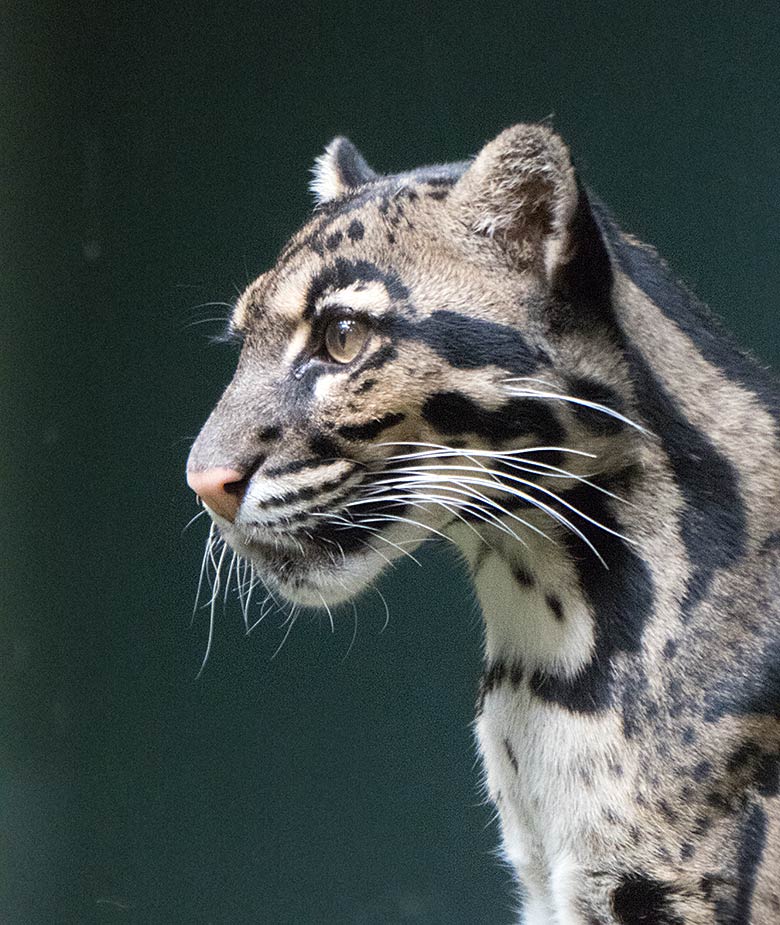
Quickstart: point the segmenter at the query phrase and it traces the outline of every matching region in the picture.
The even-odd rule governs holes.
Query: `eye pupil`
[[[340,363],[348,363],[356,357],[364,345],[368,337],[368,329],[365,323],[357,319],[351,318],[342,318],[331,321],[327,326],[325,336],[325,347],[331,360]]]

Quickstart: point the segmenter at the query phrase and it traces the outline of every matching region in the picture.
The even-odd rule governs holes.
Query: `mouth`
[[[319,608],[343,603],[357,597],[397,558],[404,554],[404,549],[390,541],[384,542],[378,538],[379,530],[347,516],[343,513],[312,510],[284,524],[262,525],[249,521],[231,523],[210,512],[221,536],[232,550],[245,560],[270,591],[292,603]],[[372,512],[375,518],[380,514],[378,505]],[[392,524],[390,530],[381,530],[382,536],[393,532]]]

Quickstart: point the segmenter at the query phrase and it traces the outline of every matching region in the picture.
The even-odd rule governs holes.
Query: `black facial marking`
[[[326,237],[326,245],[329,250],[333,251],[337,249],[341,243],[343,239],[343,234],[340,232],[336,232]]]
[[[361,240],[364,236],[365,231],[364,226],[359,220],[353,219],[350,223],[347,229],[347,236],[353,243]]]
[[[565,617],[560,599],[554,595],[547,595],[545,599],[548,607],[557,621],[562,622],[564,621]]]
[[[426,399],[422,409],[422,414],[426,421],[442,434],[448,435],[469,433],[478,435],[493,445],[515,438],[533,435],[547,445],[559,445],[564,436],[564,431],[551,409],[541,403],[528,399],[512,399],[495,410],[486,409],[461,392],[437,392]]]
[[[512,573],[514,578],[518,585],[524,588],[532,588],[535,584],[535,580],[532,574],[520,565],[513,567]]]
[[[347,439],[352,440],[370,440],[376,438],[382,431],[391,427],[401,422],[405,417],[404,413],[389,413],[378,419],[367,422],[363,424],[353,425],[343,425],[338,428],[338,433]]]
[[[671,885],[637,872],[624,874],[621,883],[613,893],[612,904],[614,914],[621,925],[684,925],[684,920],[672,912],[669,900],[675,895]]]
[[[376,383],[376,379],[370,378],[362,383],[356,390],[356,394],[363,394],[371,390]]]
[[[580,377],[571,379],[569,385],[569,394],[575,397],[601,405],[625,416],[624,402],[621,397],[610,387],[591,379]],[[589,429],[598,433],[611,434],[620,432],[625,426],[622,421],[602,411],[575,403],[569,403],[569,409],[581,423]]]
[[[515,754],[509,739],[505,737],[503,741],[504,747],[509,761],[515,773],[517,774],[519,769],[517,758]]]
[[[390,297],[395,300],[406,300],[409,293],[396,274],[391,271],[385,272],[374,264],[363,260],[351,261],[338,257],[333,264],[324,267],[312,278],[305,297],[304,318],[310,318],[314,313],[317,302],[327,291],[345,288],[357,282],[379,282],[384,285]]]
[[[341,447],[331,438],[324,434],[316,434],[309,438],[309,448],[313,455],[323,460],[328,461],[343,458],[343,452]]]
[[[473,369],[496,366],[518,376],[531,374],[547,357],[543,350],[528,343],[516,328],[447,310],[437,310],[419,321],[412,321],[400,316],[388,322],[388,326],[400,336],[422,342],[453,367],[460,369]]]
[[[282,432],[280,426],[272,425],[274,426],[269,426],[262,429],[257,432],[257,438],[261,440],[275,440],[279,438]]]
[[[677,649],[677,642],[673,639],[668,639],[664,646],[663,653],[664,658],[668,660],[673,659],[676,653]]]
[[[437,190],[426,193],[427,197],[431,199],[440,201],[446,198],[449,194],[449,190],[444,189],[442,190]]]

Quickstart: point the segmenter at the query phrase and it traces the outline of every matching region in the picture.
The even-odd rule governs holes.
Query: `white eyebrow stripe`
[[[329,292],[321,299],[319,305],[323,307],[330,305],[340,305],[358,310],[364,310],[382,314],[390,308],[391,301],[386,288],[380,281],[365,282],[357,281],[349,286]]]

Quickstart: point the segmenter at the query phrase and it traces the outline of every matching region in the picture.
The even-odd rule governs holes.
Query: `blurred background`
[[[190,622],[206,529],[203,518],[184,530],[197,508],[182,478],[189,444],[231,374],[235,353],[210,343],[230,303],[309,214],[308,168],[331,136],[346,132],[382,172],[465,157],[510,123],[550,117],[571,144],[582,174],[629,230],[652,242],[765,364],[778,364],[780,125],[777,4],[622,4],[515,0],[493,3],[295,3],[45,4],[7,0],[0,39],[2,242],[0,282],[0,483],[3,539],[0,609],[0,921],[7,923],[413,923],[477,925],[513,922],[512,882],[494,855],[498,832],[482,799],[470,724],[479,668],[481,624],[463,574],[443,549],[424,553],[422,571],[407,561],[380,584],[391,616],[376,593],[340,615],[335,634],[320,616],[300,620],[279,652],[282,617],[270,615],[247,639],[235,600],[219,608],[212,655],[198,680],[209,623],[204,610]]]

